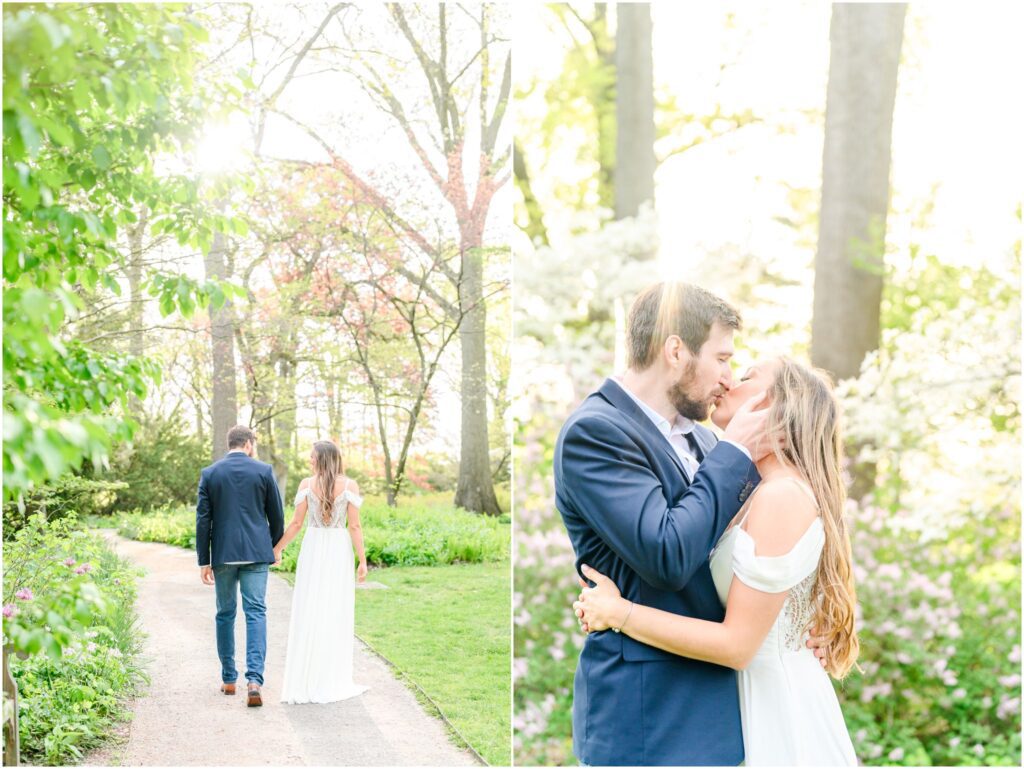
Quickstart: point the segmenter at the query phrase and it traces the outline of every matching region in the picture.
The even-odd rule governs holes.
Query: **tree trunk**
[[[830,36],[831,50],[827,96],[819,235],[815,271],[811,356],[814,364],[831,372],[838,380],[857,376],[866,353],[877,348],[880,340],[880,322],[886,218],[888,209],[892,122],[906,4],[837,4],[833,5]]]
[[[129,352],[132,357],[139,358],[144,355],[144,313],[146,297],[142,289],[143,273],[143,240],[148,218],[148,210],[142,206],[136,224],[128,230],[129,248],[129,258],[127,274],[129,286],[129,309],[128,313],[129,333]]]
[[[329,371],[325,378],[325,382],[328,401],[327,405],[328,417],[328,436],[344,448],[342,432],[344,427],[343,422],[343,411],[342,388],[339,376]]]
[[[468,510],[493,515],[501,514],[494,490],[489,455],[486,366],[486,310],[482,295],[483,273],[483,259],[480,245],[482,229],[479,233],[471,233],[462,240],[471,244],[464,246],[462,256],[463,275],[459,287],[459,301],[464,313],[459,332],[462,356],[461,397],[462,410],[460,464],[455,504]]]
[[[296,363],[290,356],[282,356],[278,363],[278,398],[274,406],[276,414],[273,420],[273,452],[271,461],[278,484],[283,504],[289,476],[289,467],[288,458],[295,432],[296,380],[295,375]],[[288,342],[287,349],[294,349],[298,342],[293,331],[286,335]]]
[[[377,418],[377,424],[384,461],[386,502],[389,507],[397,507],[397,498],[395,490],[395,483],[392,460],[388,439],[388,429],[384,403],[380,390],[367,365],[366,369],[372,390]]]
[[[636,216],[642,204],[654,201],[654,176],[656,165],[654,146],[655,137],[651,14],[649,3],[620,3],[616,5],[617,21],[615,52],[616,82],[615,96],[616,120],[614,194],[614,208],[616,220]]]
[[[237,422],[237,391],[234,338],[235,325],[233,311],[229,300],[218,310],[210,309],[212,357],[212,389],[211,408],[212,438],[211,455],[214,462],[227,452],[227,433]],[[211,249],[205,258],[206,278],[227,279],[226,257],[226,238],[221,232],[215,232]]]
[[[880,340],[880,314],[883,285],[886,220],[890,195],[891,133],[906,4],[837,4],[833,5],[830,34],[831,53],[827,93],[819,236],[815,268],[811,355],[813,364],[831,372],[837,380],[858,376],[865,355],[878,347]],[[874,486],[875,468],[871,463],[857,462],[852,468],[851,497],[857,499],[869,493]],[[861,447],[852,446],[851,455],[859,454]]]
[[[591,102],[596,120],[597,136],[598,172],[597,176],[599,204],[602,208],[614,209],[615,201],[614,189],[616,178],[616,132],[615,97],[617,79],[614,42],[608,34],[607,3],[595,3],[593,21],[589,28],[592,34],[599,63],[598,70],[606,70],[611,74],[605,78],[599,78],[591,93]]]
[[[129,329],[129,354],[134,358],[141,358],[144,353],[144,313],[146,298],[142,288],[143,278],[143,239],[147,224],[148,214],[146,207],[141,205],[137,223],[128,230],[129,250],[127,272],[129,291],[128,325]],[[129,398],[129,412],[134,415],[141,415],[144,405],[137,395],[132,394]]]

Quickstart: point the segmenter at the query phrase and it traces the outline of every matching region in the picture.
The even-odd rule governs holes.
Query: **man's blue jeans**
[[[266,608],[265,599],[269,565],[265,562],[239,565],[218,565],[213,567],[217,607],[216,622],[216,637],[218,654],[222,665],[222,682],[235,683],[238,675],[235,663],[234,625],[237,612],[237,599],[240,587],[243,610],[246,620],[246,679],[262,686],[266,646]]]

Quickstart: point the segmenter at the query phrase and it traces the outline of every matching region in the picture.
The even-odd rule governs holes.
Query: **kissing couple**
[[[554,459],[556,503],[572,543],[583,588],[572,608],[587,634],[574,678],[573,749],[582,765],[856,765],[855,753],[829,675],[841,679],[855,663],[859,648],[854,625],[855,600],[849,536],[844,519],[845,496],[839,406],[827,375],[783,356],[754,364],[737,383],[732,378],[733,334],[741,327],[740,315],[724,301],[697,286],[661,282],[644,290],[632,304],[627,323],[628,371],[607,381],[572,413],[559,434]],[[724,433],[721,440],[700,423],[709,418]]]

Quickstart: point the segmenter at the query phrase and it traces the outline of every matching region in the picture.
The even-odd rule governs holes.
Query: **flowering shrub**
[[[871,764],[940,765],[1019,765],[1020,749],[1020,534],[1019,511],[1010,504],[992,513],[983,524],[969,523],[941,540],[929,539],[891,524],[901,516],[880,507],[850,505],[850,518],[855,521],[853,543],[860,613],[861,671],[838,685],[847,724],[862,762]]]
[[[513,606],[514,640],[513,680],[515,709],[513,722],[515,762],[520,765],[567,765],[575,763],[571,750],[572,679],[584,636],[569,609],[579,590],[574,569],[574,553],[553,502],[554,492],[551,465],[553,446],[559,423],[538,395],[530,398],[530,422],[521,425],[515,448],[514,494],[515,498],[514,545],[515,560]]]
[[[10,666],[18,687],[19,724],[22,758],[34,763],[63,764],[81,758],[85,749],[101,743],[110,724],[125,715],[123,703],[144,677],[137,660],[141,641],[134,614],[136,571],[116,556],[100,537],[78,530],[75,515],[54,522],[35,515],[4,548],[3,610],[5,643],[21,654],[10,659]]]

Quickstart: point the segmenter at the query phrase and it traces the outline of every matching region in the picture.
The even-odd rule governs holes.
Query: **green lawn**
[[[424,689],[475,749],[492,765],[510,765],[510,719],[511,703],[510,672],[510,564],[506,562],[456,565],[444,567],[394,567],[370,571],[369,579],[388,585],[389,590],[361,590],[357,592],[356,633]]]

